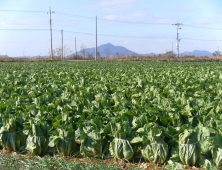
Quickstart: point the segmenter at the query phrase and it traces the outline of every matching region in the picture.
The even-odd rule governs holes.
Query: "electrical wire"
[[[59,12],[55,12],[56,15],[71,16],[72,18],[72,16],[76,17],[85,18],[92,19],[96,19],[94,17],[84,16],[72,14]]]
[[[138,24],[155,25],[171,25],[173,24],[161,23],[153,23],[143,22],[133,21],[119,20],[109,19],[101,18],[97,18],[98,20],[102,20],[107,21],[123,23]],[[93,19],[93,20],[96,18],[88,16],[78,15],[67,13],[59,12],[55,12],[55,14],[60,15],[74,17],[84,18],[89,19]],[[34,13],[46,13],[49,11],[34,11],[18,10],[0,10],[2,12],[17,12]],[[189,27],[198,28],[207,29],[218,30],[222,30],[222,28],[203,27],[201,26],[188,25],[184,24],[184,26]]]
[[[186,40],[192,40],[205,41],[222,41],[222,40],[209,40],[199,39],[187,38],[181,38],[183,41],[183,39]]]
[[[121,35],[117,35],[101,34],[97,34],[99,36],[107,36],[120,37],[135,38],[140,38],[155,39],[171,39],[176,37],[153,37],[139,36],[135,36]],[[69,31],[63,30],[63,32],[72,33],[81,34],[94,35],[92,36],[96,35],[93,33],[87,33],[81,32]],[[180,38],[183,39],[188,40],[192,40],[207,41],[222,41],[222,40],[207,40],[201,39],[185,38]]]
[[[97,34],[99,36],[108,36],[117,37],[121,37],[136,38],[164,38],[169,39],[170,38],[171,39],[176,37],[149,37],[135,36],[122,35],[118,35],[104,34]],[[94,35],[92,36],[96,35],[93,33],[86,33],[82,32],[68,31],[63,30],[63,32],[72,33],[81,34]]]
[[[97,17],[98,20],[110,21],[124,23],[137,24],[141,24],[156,25],[170,25],[172,24],[160,23],[155,23],[139,22],[134,21],[118,20],[109,19],[99,18]],[[72,14],[66,13],[56,12],[55,14],[67,16],[71,16],[72,18],[72,16],[77,17],[89,19],[93,19],[94,21],[95,17],[84,16]]]
[[[37,41],[25,42],[19,41],[21,42],[0,42],[1,43],[37,43],[46,42],[50,42],[50,40],[46,41]],[[58,41],[58,40],[52,40],[54,41]],[[59,40],[59,42],[60,41],[62,40]]]
[[[0,30],[5,31],[48,31],[51,29],[0,29]]]
[[[156,37],[140,36],[135,36],[123,35],[119,35],[103,34],[96,34],[99,36],[119,37],[130,38],[137,38],[154,39],[171,39],[176,37]],[[0,30],[9,31],[48,31],[51,29],[0,29]],[[71,33],[80,34],[89,35],[93,35],[94,37],[95,33],[89,33],[83,32],[71,31],[63,30],[63,32]],[[201,39],[185,38],[180,38],[186,40],[190,40],[207,41],[222,41],[222,40],[209,40]],[[55,31],[60,32],[61,30],[56,29],[52,29],[52,31]]]
[[[26,42],[22,41],[12,42],[0,42],[1,43],[34,43],[47,42],[47,43],[51,41],[50,40],[47,40],[43,41],[32,41]],[[69,40],[73,40],[73,38],[66,38],[68,39],[63,39],[63,41]],[[53,39],[53,43],[55,41],[61,41],[61,39],[55,39],[57,40]]]
[[[221,28],[217,28],[205,27],[197,26],[187,25],[185,24],[184,26],[196,28],[208,29],[215,30],[222,30]]]
[[[0,10],[0,12],[18,12],[31,13],[46,13],[49,11],[33,11],[19,10]]]
[[[154,23],[142,22],[134,21],[118,20],[111,19],[99,18],[97,17],[98,20],[101,20],[115,22],[126,23],[135,24],[139,24],[154,25],[168,25],[172,26],[172,24],[164,23]],[[95,20],[95,17],[86,16],[71,14],[68,13],[56,12],[56,14],[61,15],[74,17],[78,17],[82,18],[91,19]],[[217,28],[205,27],[190,25],[183,24],[183,26],[191,27],[196,28],[210,29],[217,30],[222,30],[221,28]]]

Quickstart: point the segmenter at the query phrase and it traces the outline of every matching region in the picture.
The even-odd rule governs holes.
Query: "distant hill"
[[[97,47],[97,50],[100,54],[100,56],[105,57],[109,56],[111,55],[116,56],[117,52],[120,56],[122,54],[128,54],[128,55],[132,54],[136,54],[135,52],[131,51],[124,47],[120,46],[115,46],[110,43],[106,44],[104,44]],[[95,55],[95,48],[89,48],[85,49],[86,54],[88,53],[93,55],[94,57]],[[81,51],[78,51],[77,53],[78,55],[82,55]]]
[[[202,50],[204,51],[197,50],[195,50],[191,52],[185,51],[187,52],[180,53],[180,56],[188,55],[201,56],[213,56],[213,54],[208,51]]]
[[[131,55],[132,54],[137,55],[141,55],[126,48],[121,46],[115,46],[110,43],[106,43],[108,44],[104,44],[97,47],[97,50],[100,54],[100,56],[105,57],[113,55],[113,56],[117,56],[117,52],[118,53],[120,57],[123,54]],[[180,53],[180,56],[189,55],[193,55],[198,57],[199,56],[212,56],[214,55],[210,52],[205,50],[195,50],[191,52],[186,51],[182,53]],[[85,52],[87,58],[87,54],[91,54],[94,58],[95,56],[95,48],[87,48],[86,47]],[[50,56],[19,56],[22,58],[47,58]],[[158,56],[159,54],[163,55],[165,53],[147,53],[145,54],[141,54],[144,56],[152,55],[153,56]],[[78,55],[82,55],[81,51],[78,51],[77,53]],[[176,54],[176,51],[173,52]],[[70,56],[74,55],[72,54],[73,55],[68,55]],[[1,54],[0,57],[1,59]]]
[[[131,54],[140,55],[124,47],[120,46],[115,46],[110,43],[106,43],[108,44],[104,44],[97,47],[97,51],[99,52],[102,57],[110,56],[111,55],[116,56],[117,52],[118,53],[120,57],[122,54],[126,54],[131,55]],[[188,55],[201,56],[213,56],[211,52],[204,50],[195,50],[191,52],[186,51],[182,53],[180,53],[180,56]],[[94,58],[95,56],[95,48],[86,48],[85,51],[86,54],[92,54]],[[154,55],[156,56],[160,54],[158,53],[145,53],[147,54],[143,54],[143,56],[151,55],[154,56]],[[82,55],[81,51],[78,51],[77,53],[78,55]],[[163,53],[159,53],[161,54],[163,55]]]
[[[193,55],[197,57],[202,56],[213,56],[213,54],[211,52],[204,50],[203,51],[199,50],[195,50],[191,52],[186,51],[182,53],[180,53],[180,56],[191,55]],[[144,56],[150,55],[154,56],[155,55],[156,56],[160,54],[154,53],[148,53],[143,55]],[[177,52],[175,51],[174,52],[177,56]],[[162,55],[165,53],[160,53]]]
[[[143,56],[151,56],[149,55],[154,56],[160,55],[159,54],[163,55],[163,53],[158,53],[160,54],[155,53],[145,53],[147,54],[143,54]]]

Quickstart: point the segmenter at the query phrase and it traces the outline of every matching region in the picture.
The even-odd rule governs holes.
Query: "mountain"
[[[116,56],[118,52],[119,55],[124,54],[130,55],[131,54],[136,54],[135,52],[131,51],[124,47],[120,46],[115,46],[110,43],[106,44],[104,44],[100,46],[97,47],[97,51],[101,54],[99,55],[103,57],[109,56],[111,55]],[[89,48],[85,49],[86,56],[88,54],[93,54],[91,55],[95,56],[95,48]],[[77,53],[78,55],[82,55],[81,51],[78,51]]]
[[[123,54],[131,55],[132,54],[136,55],[140,55],[124,47],[120,46],[115,46],[110,43],[106,43],[108,44],[104,44],[97,47],[97,51],[101,54],[99,55],[103,57],[112,56],[117,56],[117,52],[120,57]],[[182,53],[180,53],[180,56],[190,55],[199,56],[214,56],[209,51],[203,50],[202,51],[198,50],[195,50],[191,52],[186,51]],[[88,57],[87,54],[91,54],[94,58],[95,56],[95,48],[86,48],[85,51],[85,57]],[[19,56],[22,58],[47,58],[50,56]],[[150,55],[155,56],[153,55],[158,56],[159,54],[164,55],[164,53],[147,53],[142,55],[142,56],[146,56]],[[82,55],[81,51],[78,51],[77,53],[78,55]],[[176,51],[173,52],[176,54]],[[70,56],[74,55],[72,54],[73,55],[68,55]]]
[[[115,46],[110,43],[108,43],[97,47],[97,51],[101,54],[99,55],[103,57],[114,55],[112,56],[116,56],[118,52],[119,56],[121,56],[121,54],[125,54],[129,55],[133,54],[136,55],[140,55],[132,51],[127,49],[127,48],[120,46]],[[182,53],[180,53],[180,56],[189,55],[193,55],[198,57],[199,56],[213,56],[211,52],[204,50],[195,50],[191,52],[186,51]],[[88,54],[92,54],[94,58],[95,56],[95,48],[86,48],[85,51],[86,57],[87,55]],[[156,55],[156,56],[160,54],[156,53],[146,53],[148,54],[143,54],[143,56],[152,55],[152,56]],[[77,53],[78,55],[82,55],[81,51],[78,51]],[[161,53],[162,55],[164,54],[162,53]]]
[[[204,50],[203,51],[197,50],[195,50],[191,52],[186,51],[182,53],[180,53],[180,56],[189,55],[193,55],[198,57],[199,56],[213,56],[213,54],[208,51]]]
[[[158,56],[159,54],[163,55],[165,53],[158,53],[160,54],[156,53],[148,53],[141,55],[144,56]]]

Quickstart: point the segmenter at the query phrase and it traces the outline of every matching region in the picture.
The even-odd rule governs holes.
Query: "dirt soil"
[[[132,159],[130,162],[128,162],[121,160],[117,160],[114,158],[108,158],[101,160],[107,165],[115,165],[119,167],[119,165],[120,165],[122,169],[126,169],[130,170],[133,167],[139,167],[144,170],[151,170],[154,168],[156,168],[156,170],[163,170],[164,166],[155,165],[157,164],[147,163],[145,160],[137,158]],[[9,157],[12,155],[17,159],[26,158],[26,157],[30,159],[30,157],[32,157],[34,161],[35,159],[36,158],[31,156],[34,156],[28,151],[27,153],[19,154],[13,151],[5,150],[0,150],[0,157],[2,154],[3,153]],[[73,157],[65,157],[65,159],[75,161],[76,163],[80,162],[85,163],[91,162],[95,164],[98,164],[98,159],[91,157],[92,158],[87,158],[83,157],[79,154],[75,154],[75,156]],[[53,152],[56,151],[56,148],[51,148],[50,153],[42,156],[41,157],[48,155],[52,156],[52,159],[55,159],[55,157],[53,157]],[[186,170],[204,170],[203,168],[191,167],[186,167]],[[57,157],[59,158],[62,157],[58,155]]]

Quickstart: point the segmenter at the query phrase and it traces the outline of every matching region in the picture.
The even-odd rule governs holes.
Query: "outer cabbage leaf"
[[[129,126],[129,122],[124,121],[120,123],[110,122],[107,126],[105,131],[110,131],[111,133],[111,135],[114,139],[110,144],[109,150],[111,154],[112,155],[116,158],[120,159],[124,159],[129,160],[133,157],[135,150],[132,146],[130,142],[133,136],[131,127]]]
[[[143,147],[142,151],[142,155],[144,158],[144,159],[148,160],[153,163],[159,164],[163,164],[165,162],[169,152],[168,146],[166,142],[164,140],[163,129],[159,126],[154,123],[149,123],[151,124],[147,124],[144,129],[147,134],[144,138],[144,142],[145,144]]]
[[[196,129],[198,132],[198,141],[200,141],[200,147],[201,157],[204,158],[211,158],[211,151],[213,147],[212,142],[212,140],[211,140],[217,133],[217,131],[211,127],[208,127],[201,124],[199,124],[196,128]]]
[[[54,131],[54,135],[50,136],[49,141],[49,146],[52,147],[56,146],[58,152],[64,156],[69,156],[74,153],[76,147],[75,136],[75,131],[72,126],[73,125],[68,125],[70,126],[63,127]]]
[[[27,147],[26,145],[26,149],[30,151],[30,152],[34,154],[41,155],[47,152],[48,148],[49,138],[48,134],[50,127],[45,123],[47,122],[41,123],[37,123],[31,122],[31,123],[30,127],[25,128],[24,128],[25,130],[29,135],[26,141]],[[29,130],[27,129],[29,128]]]
[[[211,149],[212,157],[215,163],[218,168],[222,168],[222,136],[221,134],[217,134],[214,138],[211,139],[211,142],[213,146],[213,147],[212,151]]]
[[[196,132],[193,130],[185,130],[183,134],[182,132],[179,136],[179,153],[180,159],[184,165],[192,165],[194,166],[198,161],[199,163],[200,155],[200,145],[197,136],[197,132]]]
[[[105,139],[105,135],[100,132],[103,125],[101,120],[95,120],[91,119],[91,120],[83,122],[82,121],[81,127],[76,130],[76,138],[77,140],[81,140],[80,153],[84,155],[85,156],[102,156],[103,153],[107,151],[108,147],[108,142],[106,138]]]
[[[15,151],[23,149],[23,148],[25,145],[26,136],[23,133],[22,129],[21,122],[18,118],[14,117],[15,118],[5,118],[3,122],[3,126],[1,127],[0,132],[1,135],[0,140],[2,145],[5,149]]]

